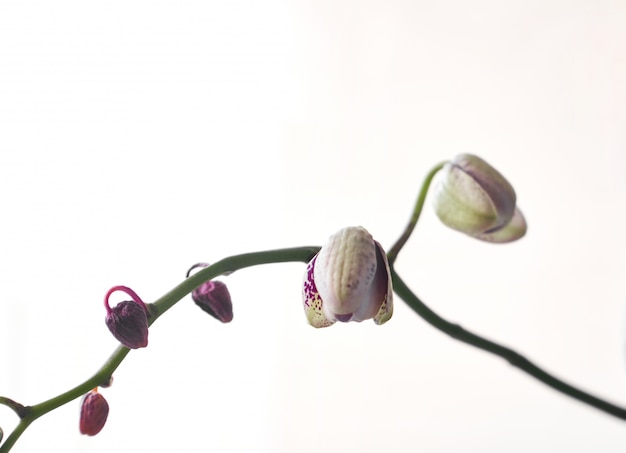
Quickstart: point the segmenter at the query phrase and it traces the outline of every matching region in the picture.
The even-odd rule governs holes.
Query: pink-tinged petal
[[[317,264],[314,271],[314,277],[319,292],[324,302],[322,308],[326,318],[333,319],[338,315],[347,315],[359,311],[374,311],[370,318],[374,316],[380,305],[382,297],[378,298],[372,289],[375,281],[377,266],[376,248],[372,237],[363,227],[349,227],[341,230],[329,238],[328,242],[320,251],[317,258]],[[356,320],[366,319],[360,316]]]
[[[387,257],[383,248],[378,242],[373,241],[375,250],[376,260],[376,266],[375,275],[371,283],[368,293],[363,299],[360,307],[354,313],[353,321],[361,321],[369,319],[375,319],[388,298],[388,292],[390,285],[390,272]],[[385,304],[385,312],[390,307]],[[390,313],[387,319],[391,317]]]
[[[303,300],[305,312],[309,324],[317,328],[327,327],[332,325],[335,321],[328,320],[324,315],[322,308],[323,303],[316,286],[314,278],[314,271],[317,255],[307,265],[303,286]]]

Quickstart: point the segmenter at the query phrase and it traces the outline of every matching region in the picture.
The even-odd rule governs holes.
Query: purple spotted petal
[[[317,254],[307,265],[303,286],[303,300],[305,312],[310,325],[317,328],[327,327],[335,323],[327,319],[322,312],[322,300],[317,289],[314,279],[314,269],[317,257]]]

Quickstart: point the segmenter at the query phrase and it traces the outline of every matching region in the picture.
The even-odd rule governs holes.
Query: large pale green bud
[[[462,153],[444,165],[434,190],[433,204],[437,215],[444,224],[451,228],[482,240],[492,242],[510,242],[521,238],[526,232],[526,222],[521,212],[516,206],[516,194],[510,183],[494,168],[478,156]]]
[[[313,327],[327,327],[338,321],[343,322],[373,319],[376,324],[382,324],[392,317],[392,287],[390,270],[386,254],[381,245],[362,227],[349,227],[341,230],[329,238],[328,242],[308,264],[303,285],[303,302],[308,321]]]

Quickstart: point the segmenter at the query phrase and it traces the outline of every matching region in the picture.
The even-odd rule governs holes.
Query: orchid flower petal
[[[327,327],[334,324],[334,320],[328,320],[324,315],[322,311],[322,300],[317,289],[313,276],[314,272],[314,268],[317,256],[317,255],[308,263],[303,288],[303,299],[305,311],[309,324],[316,328]]]

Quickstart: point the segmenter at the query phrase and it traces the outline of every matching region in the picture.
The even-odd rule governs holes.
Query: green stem
[[[441,162],[430,170],[423,181],[422,186],[418,195],[412,215],[403,233],[389,250],[387,255],[390,265],[393,265],[399,252],[408,240],[412,233],[418,221],[431,183],[437,172],[442,169],[446,162]]]
[[[148,304],[151,316],[148,321],[150,325],[171,307],[201,284],[222,274],[257,265],[286,262],[308,262],[319,251],[319,247],[307,246],[250,253],[233,256],[223,259],[191,276],[152,304]],[[0,397],[0,404],[4,404],[15,410],[21,418],[17,426],[0,447],[0,453],[8,453],[21,435],[33,421],[45,414],[83,395],[92,389],[108,382],[114,372],[131,350],[123,346],[118,347],[103,366],[90,378],[68,391],[34,406],[23,406],[7,398]]]
[[[491,353],[503,358],[516,367],[550,387],[564,394],[620,419],[626,420],[626,409],[620,407],[594,396],[571,385],[548,373],[517,352],[486,339],[466,330],[459,325],[449,322],[438,315],[425,305],[408,287],[392,268],[392,275],[394,290],[414,311],[430,324],[455,339]]]

